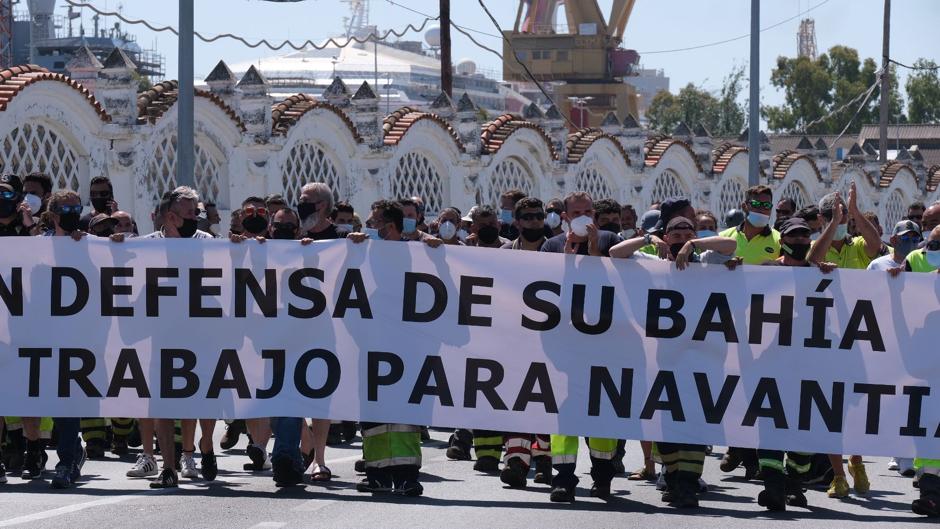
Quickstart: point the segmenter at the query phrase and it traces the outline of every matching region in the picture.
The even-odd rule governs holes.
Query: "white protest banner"
[[[667,263],[454,247],[431,248],[415,243],[331,241],[303,247],[295,241],[244,242],[180,240],[74,241],[67,238],[7,238],[0,260],[0,415],[38,416],[209,418],[296,416],[753,447],[894,456],[939,454],[940,292],[936,275],[840,271],[826,276],[814,268],[692,266],[681,273]]]

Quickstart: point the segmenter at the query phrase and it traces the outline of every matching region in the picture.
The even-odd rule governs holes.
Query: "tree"
[[[743,66],[735,68],[725,79],[722,88],[717,96],[690,83],[674,95],[667,91],[661,91],[655,95],[646,114],[651,129],[669,134],[681,121],[692,127],[700,123],[714,135],[737,135],[743,127],[745,113],[742,105],[736,101],[742,90],[742,83],[744,76]]]
[[[769,129],[777,131],[805,131],[812,134],[838,134],[848,125],[847,132],[857,132],[862,124],[877,122],[879,117],[880,89],[877,75],[878,69],[874,59],[860,60],[857,50],[846,46],[836,45],[813,61],[807,57],[790,58],[778,57],[776,66],[772,71],[771,84],[784,90],[785,101],[784,105],[763,107],[762,113],[767,120]],[[892,122],[903,121],[902,102],[898,91],[893,89],[889,103],[889,112]],[[856,99],[873,85],[876,85],[868,99]],[[892,87],[897,87],[896,72],[891,68]]]
[[[931,60],[921,58],[914,63],[914,67],[920,69],[914,70],[908,78],[905,85],[908,101],[907,115],[910,123],[940,123],[940,77],[938,77],[937,63]]]

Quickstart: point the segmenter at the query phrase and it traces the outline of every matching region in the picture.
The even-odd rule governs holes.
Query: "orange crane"
[[[639,61],[638,52],[621,48],[626,27],[636,0],[614,0],[609,18],[605,18],[596,0],[520,0],[513,30],[504,31],[504,57],[503,76],[506,81],[532,82],[519,63],[525,64],[537,81],[554,83],[555,101],[562,113],[569,115],[575,124],[582,127],[598,126],[608,112],[613,111],[622,122],[628,114],[639,116],[636,90],[623,79],[636,74]],[[556,24],[560,6],[563,6],[567,24]]]

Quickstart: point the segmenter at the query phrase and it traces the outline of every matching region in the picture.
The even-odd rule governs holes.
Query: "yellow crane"
[[[503,76],[506,81],[528,82],[532,81],[518,63],[524,63],[537,81],[555,83],[554,98],[561,112],[571,117],[577,126],[597,126],[608,112],[613,111],[621,121],[630,113],[638,117],[637,91],[623,79],[636,74],[639,58],[636,51],[621,48],[624,33],[636,0],[613,0],[610,16],[606,20],[596,0],[520,0],[513,29],[504,31],[504,59]],[[561,5],[564,9],[566,25],[556,23]]]

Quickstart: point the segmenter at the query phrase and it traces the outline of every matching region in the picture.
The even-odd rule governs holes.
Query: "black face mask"
[[[486,226],[482,227],[478,230],[478,234],[479,240],[485,244],[492,244],[498,240],[499,234],[499,228],[491,225]]]
[[[261,216],[253,215],[254,216],[247,217],[242,220],[242,227],[248,232],[254,234],[261,234],[267,229],[268,225],[267,219]]]
[[[278,240],[293,240],[296,229],[293,225],[289,227],[275,227],[272,233],[272,238]]]
[[[620,232],[620,225],[616,223],[609,223],[599,227],[600,231],[607,231],[616,234]]]
[[[95,235],[99,237],[109,237],[114,233],[113,230],[109,229],[103,229],[105,230],[101,230],[94,232],[94,236]]]
[[[196,232],[198,228],[198,223],[197,219],[191,219],[187,218],[183,220],[183,225],[176,229],[181,238],[191,238]]]
[[[801,261],[805,260],[812,245],[808,243],[793,243],[791,244],[781,244],[781,249],[794,260]]]
[[[93,207],[96,212],[103,213],[109,213],[108,206],[108,202],[112,199],[108,198],[92,198],[91,201]]]
[[[64,232],[70,233],[79,228],[80,222],[80,213],[64,213],[59,215],[59,226]]]
[[[18,203],[13,200],[0,200],[0,218],[6,218],[11,216],[15,214]]]
[[[670,245],[670,252],[673,257],[676,257],[682,249],[684,247],[685,243],[677,243]]]
[[[523,228],[521,234],[524,239],[529,242],[535,242],[543,238],[544,234],[544,228]]]
[[[304,220],[317,211],[317,204],[302,202],[297,204],[297,211],[299,216],[302,221]]]

